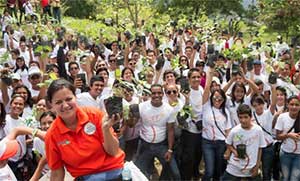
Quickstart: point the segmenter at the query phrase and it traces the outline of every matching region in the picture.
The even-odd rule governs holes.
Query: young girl
[[[276,101],[277,96],[276,93],[276,89],[274,85],[271,86],[272,96],[271,103],[269,108],[265,110],[264,108],[265,106],[265,101],[263,96],[262,95],[254,96],[251,100],[251,105],[253,106],[254,110],[253,114],[254,122],[261,127],[264,133],[264,137],[267,144],[267,147],[263,148],[262,151],[262,164],[263,180],[271,180],[273,161],[274,150],[273,146],[274,138],[273,140],[272,129],[272,124],[273,116],[275,111]]]
[[[31,179],[32,180],[38,180],[41,176],[42,175],[46,174],[49,170],[49,166],[48,168],[45,152],[45,143],[39,138],[35,137],[33,143],[33,151],[40,157],[37,168],[36,169],[34,174]],[[56,117],[56,115],[50,111],[46,112],[44,112],[41,116],[39,120],[40,122],[40,126],[41,130],[46,132],[50,127],[52,123]]]

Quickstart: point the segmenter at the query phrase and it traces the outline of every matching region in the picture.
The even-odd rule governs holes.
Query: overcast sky
[[[243,0],[243,4],[244,8],[247,8],[249,4],[256,3],[257,0]]]

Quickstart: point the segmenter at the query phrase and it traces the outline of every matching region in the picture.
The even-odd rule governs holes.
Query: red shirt
[[[49,5],[49,0],[41,0],[41,4],[42,8],[43,8]]]
[[[66,127],[63,121],[60,117],[56,118],[47,132],[45,140],[47,161],[49,166],[52,170],[55,170],[65,166],[72,176],[75,177],[117,169],[123,168],[125,153],[119,148],[119,154],[114,157],[106,153],[103,146],[102,121],[103,113],[96,108],[88,107],[83,108],[77,108],[76,114],[78,121],[76,130],[73,131]],[[112,133],[113,129],[111,129]]]

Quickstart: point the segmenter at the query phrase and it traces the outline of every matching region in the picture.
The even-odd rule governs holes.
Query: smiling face
[[[17,97],[13,98],[13,99],[10,105],[10,115],[14,117],[18,117],[23,111],[25,106],[25,101],[23,97]]]
[[[46,131],[50,128],[51,125],[54,120],[52,116],[48,115],[44,117],[40,120],[41,130]]]
[[[250,128],[252,124],[251,123],[252,119],[251,121],[251,116],[247,114],[240,114],[238,115],[240,123],[242,128],[247,129],[249,129]]]
[[[178,89],[176,85],[175,84],[171,84],[167,86],[165,92],[169,100],[176,101],[178,97]]]
[[[91,95],[96,97],[100,95],[102,92],[104,88],[104,82],[100,81],[95,81],[91,87],[90,85],[90,93]]]
[[[278,90],[276,91],[277,99],[277,105],[282,106],[285,104],[286,97],[284,93],[282,91]]]
[[[154,107],[158,107],[162,105],[162,101],[163,93],[162,87],[156,86],[154,87],[152,87],[151,90],[151,103]]]
[[[22,95],[20,96],[24,97],[25,100],[29,99],[28,98],[28,94],[27,90],[23,87],[21,87],[15,90],[16,95],[17,94]]]
[[[212,96],[212,103],[214,107],[219,109],[220,107],[221,109],[221,106],[224,101],[224,99],[220,93],[216,91]]]
[[[64,121],[69,120],[74,117],[75,114],[76,116],[76,111],[77,105],[75,96],[72,92],[72,91],[64,87],[65,88],[63,88],[59,90],[54,93],[51,102],[52,108],[54,109],[58,116],[60,116]]]
[[[126,69],[124,72],[123,79],[126,81],[131,82],[132,80],[133,75],[130,69]]]
[[[190,77],[189,76],[189,81],[191,88],[194,88],[192,89],[197,90],[199,87],[200,83],[200,79],[201,77],[199,72],[197,71],[193,71]]]
[[[298,115],[298,113],[300,110],[300,101],[296,98],[291,99],[288,103],[288,108],[290,115]]]
[[[238,87],[234,90],[233,94],[235,98],[236,101],[238,102],[242,100],[245,94],[245,92],[243,88],[242,87]]]
[[[175,80],[176,82],[175,77],[173,73],[169,73],[165,75],[165,80],[167,84],[175,84]]]

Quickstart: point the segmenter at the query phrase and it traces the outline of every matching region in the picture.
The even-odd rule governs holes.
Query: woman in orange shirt
[[[64,166],[76,180],[112,180],[120,178],[124,161],[124,153],[119,147],[119,142],[111,126],[121,118],[119,114],[114,114],[111,118],[107,118],[100,110],[92,107],[78,107],[76,102],[75,87],[70,83],[63,79],[59,79],[52,82],[48,89],[47,93],[48,99],[57,114],[57,117],[48,131],[45,138],[46,153],[48,164],[51,170],[51,180],[59,181],[64,179]]]

